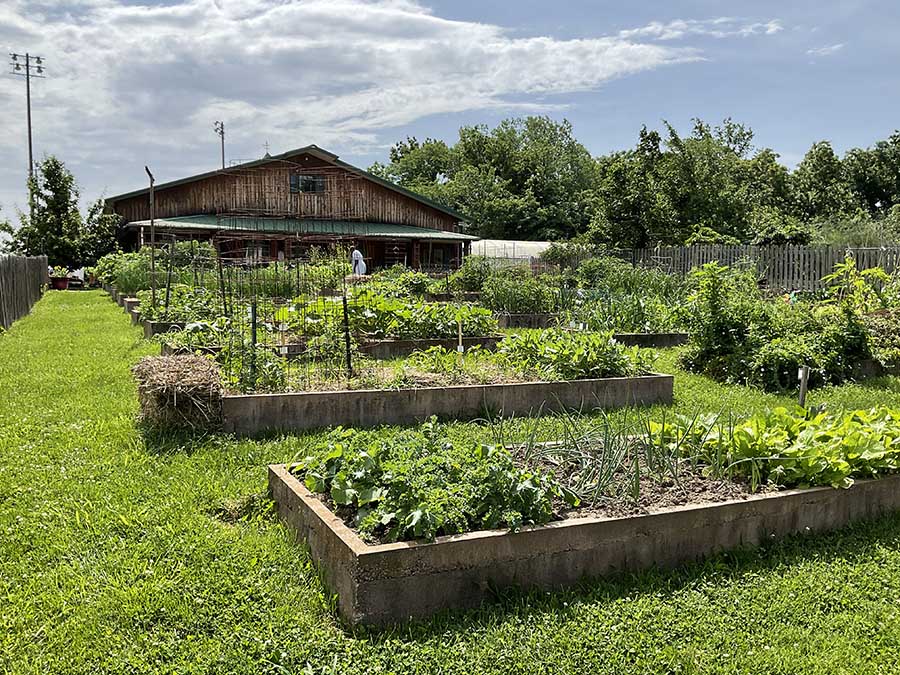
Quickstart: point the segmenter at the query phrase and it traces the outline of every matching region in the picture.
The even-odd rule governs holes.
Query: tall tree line
[[[391,148],[388,164],[374,164],[369,171],[463,212],[480,236],[491,238],[549,240],[577,238],[593,243],[621,247],[700,243],[821,243],[867,245],[900,241],[900,131],[868,148],[854,148],[839,158],[828,141],[815,142],[793,172],[782,165],[773,149],[755,147],[753,130],[728,118],[716,126],[695,119],[690,135],[683,135],[666,122],[661,130],[641,128],[634,148],[594,158],[574,136],[570,123],[543,117],[504,120],[493,130],[483,125],[462,127],[455,145],[432,139],[407,138]]]

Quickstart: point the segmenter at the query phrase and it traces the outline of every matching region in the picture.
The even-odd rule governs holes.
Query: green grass
[[[265,490],[265,463],[289,459],[303,450],[303,437],[243,443],[219,436],[160,447],[144,439],[133,426],[136,403],[128,368],[142,355],[154,352],[118,308],[99,292],[53,292],[0,339],[0,673],[482,673],[891,673],[900,672],[900,517],[886,518],[825,536],[800,537],[752,551],[725,555],[669,573],[655,572],[590,583],[558,594],[511,592],[473,612],[444,614],[432,621],[387,631],[345,630],[333,616],[332,605],[301,545],[266,513],[265,501],[256,500],[241,521],[230,523],[215,515],[222,507]],[[677,407],[682,410],[735,408],[742,413],[792,400],[737,387],[724,387],[678,372]],[[812,400],[851,407],[900,403],[897,379],[816,391]],[[483,428],[455,424],[454,433],[483,432]],[[672,370],[674,353],[664,354],[661,370]]]

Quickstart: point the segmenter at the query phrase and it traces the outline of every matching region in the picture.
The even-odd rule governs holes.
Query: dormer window
[[[290,193],[324,193],[326,190],[326,180],[325,176],[319,175],[295,174],[290,174]]]

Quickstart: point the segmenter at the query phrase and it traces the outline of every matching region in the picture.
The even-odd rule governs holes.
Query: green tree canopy
[[[92,203],[85,219],[78,210],[79,190],[73,175],[57,157],[49,155],[39,162],[33,175],[29,180],[29,213],[20,213],[20,226],[14,229],[8,221],[0,224],[0,232],[4,232],[10,239],[3,245],[6,251],[27,255],[47,255],[50,264],[73,268],[94,263],[101,256],[115,249],[118,216],[103,213],[103,201],[99,199]]]

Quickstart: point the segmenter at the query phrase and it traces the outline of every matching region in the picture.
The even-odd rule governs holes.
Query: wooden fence
[[[664,247],[636,249],[631,252],[632,262],[637,265],[659,268],[672,274],[685,275],[694,268],[715,261],[726,266],[743,263],[755,264],[769,288],[815,291],[821,287],[821,279],[833,271],[835,264],[843,261],[847,255],[853,256],[859,269],[881,267],[890,274],[900,268],[900,246],[877,248],[852,248],[821,246],[749,246],[696,245],[689,247]]]
[[[48,282],[48,260],[46,256],[33,257],[0,255],[0,328],[8,329],[14,321],[29,313],[32,307],[41,296]]]

